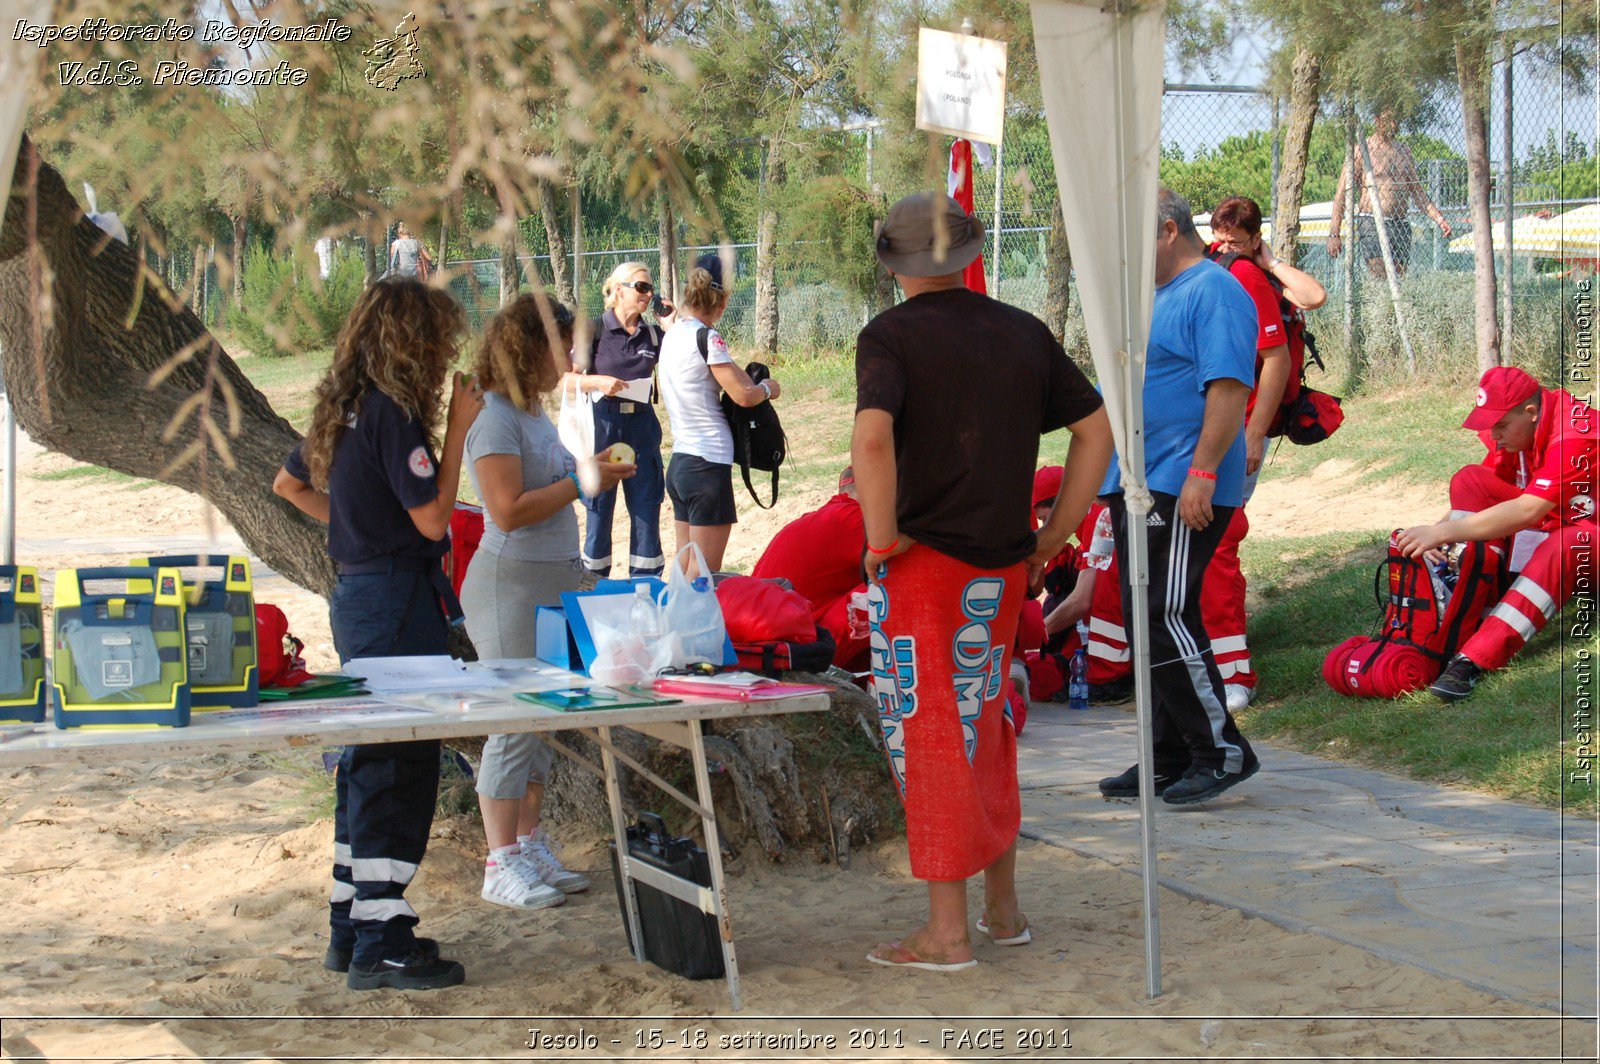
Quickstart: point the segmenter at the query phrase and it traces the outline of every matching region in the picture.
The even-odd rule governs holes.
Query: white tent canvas
[[[1031,6],[1037,59],[1056,175],[1093,362],[1113,428],[1129,515],[1128,574],[1133,587],[1130,635],[1134,654],[1142,778],[1152,779],[1151,698],[1149,666],[1148,555],[1143,516],[1152,504],[1145,478],[1143,389],[1146,348],[1152,306],[1166,3],[1151,2],[1110,5],[1059,0],[1034,0]],[[1143,859],[1147,992],[1153,997],[1160,994],[1153,795],[1145,788],[1140,799]]]

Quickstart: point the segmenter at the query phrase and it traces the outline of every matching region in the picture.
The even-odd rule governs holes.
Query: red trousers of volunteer
[[[1500,669],[1559,611],[1581,584],[1594,587],[1594,550],[1600,526],[1592,519],[1560,525],[1549,530],[1501,599],[1459,652],[1484,670]],[[1523,494],[1519,488],[1498,478],[1488,466],[1475,465],[1462,468],[1453,478],[1450,487],[1451,510],[1463,513],[1478,512]],[[1504,549],[1511,551],[1509,539]]]
[[[1246,582],[1239,563],[1239,547],[1250,527],[1243,507],[1237,509],[1208,567],[1200,592],[1202,623],[1211,640],[1213,652],[1224,683],[1254,688],[1259,680],[1252,664],[1246,638]]]

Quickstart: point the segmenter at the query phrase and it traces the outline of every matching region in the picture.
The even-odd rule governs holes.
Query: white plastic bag
[[[580,487],[585,497],[591,497],[598,493],[601,482],[598,465],[595,459],[593,402],[577,384],[574,377],[563,377],[561,404],[557,423],[559,439],[576,461]]]
[[[723,615],[712,584],[711,572],[699,547],[691,543],[674,560],[664,593],[662,620],[666,640],[671,646],[671,665],[677,669],[699,661],[723,664],[727,634]],[[684,558],[691,550],[695,556],[698,575],[691,582],[684,569]]]
[[[650,609],[641,612],[638,604],[641,599],[635,594],[590,595],[582,597],[580,608],[591,634],[596,653],[589,671],[593,678],[604,684],[645,684],[672,664],[672,652],[676,642],[663,630],[658,603],[646,596]]]

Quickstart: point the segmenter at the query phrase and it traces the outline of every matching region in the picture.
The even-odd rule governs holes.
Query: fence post
[[[1001,256],[1003,221],[1003,143],[995,143],[995,186],[994,209],[994,227],[995,245],[992,263],[993,282],[991,295],[996,299],[1000,299]]]
[[[571,193],[573,222],[572,227],[573,289],[575,302],[582,317],[585,293],[582,263],[583,247],[583,232],[580,182],[575,174]]]
[[[1508,362],[1512,360],[1512,328],[1514,261],[1513,218],[1515,198],[1514,181],[1515,170],[1513,136],[1513,43],[1509,33],[1504,40],[1505,58],[1503,76],[1503,118],[1502,123],[1504,162],[1503,166],[1505,218],[1503,224],[1504,237],[1503,260],[1504,265],[1503,308],[1501,318],[1501,349],[1503,356]]]
[[[1349,227],[1349,237],[1345,244],[1344,278],[1345,286],[1344,329],[1349,361],[1347,391],[1354,391],[1359,386],[1363,373],[1364,351],[1357,287],[1360,273],[1356,266],[1359,250],[1357,236],[1356,212],[1358,201],[1355,190],[1358,167],[1356,159],[1356,141],[1359,134],[1353,104],[1345,102],[1346,143],[1345,168],[1345,206],[1344,215]]]
[[[1272,97],[1270,140],[1271,151],[1270,174],[1270,214],[1273,220],[1274,232],[1278,232],[1278,217],[1279,211],[1278,188],[1281,163],[1280,128],[1280,97],[1276,93]]]

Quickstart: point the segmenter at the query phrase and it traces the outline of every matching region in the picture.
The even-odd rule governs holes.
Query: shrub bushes
[[[249,350],[260,356],[283,357],[330,346],[364,286],[364,265],[359,255],[347,249],[336,250],[329,278],[321,279],[313,257],[302,259],[278,255],[264,246],[247,249],[244,267],[243,306],[230,312],[226,324]]]

